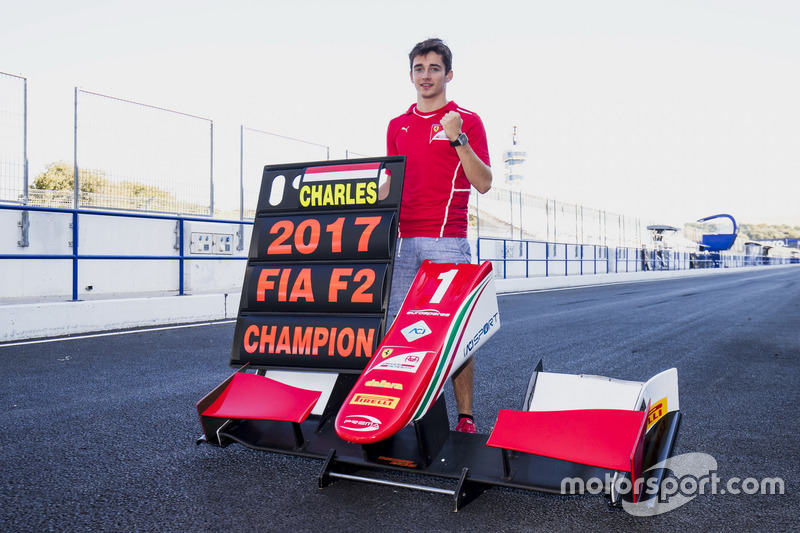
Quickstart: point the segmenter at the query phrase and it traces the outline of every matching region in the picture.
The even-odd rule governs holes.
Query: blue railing
[[[178,292],[185,295],[185,261],[247,260],[246,254],[237,256],[185,254],[185,227],[187,222],[199,222],[215,224],[252,225],[253,220],[230,220],[174,215],[170,215],[0,204],[0,209],[7,210],[70,214],[72,218],[72,251],[67,254],[42,254],[28,253],[0,254],[0,260],[72,260],[72,300],[77,301],[79,293],[79,270],[81,260],[111,260],[176,261],[178,270]],[[750,256],[716,252],[678,252],[670,250],[650,250],[639,248],[611,247],[600,245],[588,245],[480,237],[477,242],[477,261],[492,261],[499,276],[503,278],[563,276],[704,268],[728,268],[745,266],[793,263],[800,261],[796,255],[790,258]],[[177,221],[177,254],[171,255],[80,254],[79,217],[98,216]]]
[[[72,259],[72,301],[78,301],[78,274],[81,260],[131,260],[154,261],[176,261],[178,266],[179,292],[180,296],[184,294],[184,276],[186,260],[246,260],[247,256],[195,255],[187,256],[185,252],[185,222],[201,222],[219,224],[252,225],[254,221],[213,219],[206,217],[190,217],[186,216],[92,210],[68,208],[57,208],[0,204],[0,209],[7,210],[72,214],[72,254],[32,254],[28,253],[0,254],[0,260],[37,260]],[[83,216],[97,216],[177,221],[178,225],[178,244],[177,255],[129,255],[109,254],[99,255],[95,254],[85,255],[80,253],[79,231],[79,219]]]
[[[561,276],[610,273],[612,267],[608,246],[559,243],[493,238],[479,238],[477,244],[477,254],[479,262],[488,260],[493,262],[503,278],[510,277],[520,277]]]
[[[682,270],[706,268],[730,268],[747,266],[798,263],[797,255],[790,257],[768,257],[716,252],[692,252],[625,247],[611,247],[600,245],[588,245],[480,237],[477,242],[477,262],[492,261],[500,278],[520,278],[654,271]]]

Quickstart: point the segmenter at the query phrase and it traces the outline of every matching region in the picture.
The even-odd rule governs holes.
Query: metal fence
[[[748,266],[795,264],[800,263],[800,254],[773,257],[742,254],[734,252],[691,252],[672,250],[655,250],[638,247],[611,247],[602,245],[580,244],[482,237],[477,240],[477,262],[491,261],[497,276],[503,279],[568,276],[656,271],[668,271],[713,268],[736,268]]]
[[[231,203],[215,207],[214,123],[210,119],[74,88],[74,160],[70,163],[51,163],[28,188],[25,149],[27,144],[25,78],[0,76],[4,90],[0,96],[3,124],[2,174],[0,178],[0,200],[46,207],[71,208],[98,208],[148,212],[215,216],[252,220],[264,165],[332,159],[329,145],[248,127],[240,126],[240,138],[238,198],[230,194]],[[473,191],[470,200],[470,236],[638,248],[647,237],[646,222],[635,218],[496,187],[482,196]],[[364,155],[345,150],[345,159]],[[220,187],[227,193],[236,185],[225,183]],[[230,178],[235,174],[227,167],[221,174]],[[5,142],[9,134],[14,142]]]
[[[331,146],[290,137],[276,133],[250,128],[243,125],[240,128],[240,219],[253,219],[264,166],[270,164],[295,163],[301,161],[326,161],[331,159]],[[349,150],[345,150],[344,155],[345,159],[369,156]]]
[[[72,208],[101,208],[134,211],[211,216],[252,220],[264,165],[302,161],[331,160],[331,149],[328,145],[252,128],[240,126],[237,192],[235,158],[215,165],[225,167],[218,173],[231,181],[215,180],[214,122],[209,119],[74,88],[74,161],[52,164],[43,172],[31,177],[34,183],[29,187],[27,155],[27,79],[0,73],[0,201],[47,207]],[[469,205],[470,238],[483,237],[606,246],[618,248],[637,248],[651,239],[647,228],[650,221],[506,189],[499,185],[484,195],[472,192]],[[229,194],[230,204],[215,206],[215,188]],[[49,171],[62,181],[54,186],[46,184]],[[344,158],[360,157],[365,155],[346,150]]]
[[[173,288],[181,295],[185,294],[185,272],[187,263],[231,261],[246,261],[246,255],[224,255],[194,252],[187,248],[187,227],[193,222],[209,223],[209,218],[171,215],[81,209],[7,205],[0,204],[0,211],[15,211],[26,215],[30,213],[55,213],[68,215],[72,218],[69,226],[71,234],[69,245],[70,253],[41,253],[19,250],[9,253],[0,252],[0,261],[49,261],[54,270],[61,271],[65,269],[65,260],[69,261],[72,300],[76,301],[80,298],[79,279],[79,270],[88,263],[100,261],[117,262],[164,262],[174,264],[177,272],[177,286]],[[143,226],[147,221],[175,221],[176,225],[173,229],[175,246],[171,254],[91,252],[99,247],[105,251],[109,248],[108,243],[98,239],[81,238],[82,232],[80,228],[84,227],[86,219],[99,217],[110,219],[138,219]],[[215,224],[237,227],[253,223],[232,220],[214,219]],[[119,289],[119,293],[127,292],[124,287]],[[40,244],[39,248],[50,248]],[[5,292],[13,294],[13,289]],[[84,252],[84,247],[91,251]]]
[[[269,164],[294,163],[300,161],[321,161],[330,159],[330,147],[328,146],[242,126],[240,126],[240,175],[241,219],[254,219],[256,206],[264,165]]]
[[[213,215],[213,145],[214,141],[213,120],[82,90],[75,88],[74,176],[78,177],[74,189],[74,207],[99,208],[208,215]]]
[[[645,229],[649,223],[640,219],[532,195],[515,190],[495,188],[482,195],[473,190],[470,197],[470,231],[473,238],[486,237],[504,239],[543,241],[621,247],[639,247],[645,240],[649,240],[649,232]]]
[[[239,250],[243,249],[244,226],[253,220],[264,165],[331,159],[331,148],[326,145],[241,126],[240,137],[238,202],[234,199],[228,211],[215,208],[214,122],[209,119],[82,90],[74,91],[74,160],[69,163],[53,162],[29,183],[27,79],[0,73],[0,205],[0,209],[18,210],[20,237],[15,246],[9,232],[0,259],[17,260],[72,261],[72,297],[77,300],[79,264],[98,260],[174,262],[178,270],[178,292],[183,294],[184,263],[190,258],[183,249],[185,224],[217,216],[215,222],[238,226]],[[491,260],[502,278],[574,275],[716,267],[730,267],[800,261],[797,255],[786,257],[688,252],[663,248],[647,249],[641,246],[652,239],[645,220],[502,188],[498,185],[483,196],[473,190],[469,204],[469,235],[477,244],[477,260]],[[141,218],[142,222],[165,219],[176,220],[178,245],[174,254],[148,255],[90,254],[78,250],[78,223],[101,216]],[[70,253],[54,254],[31,251],[28,236],[30,210],[72,215]],[[367,156],[347,150],[344,158]],[[226,174],[235,181],[236,171],[228,167]],[[48,242],[36,242],[39,249],[48,250]]]
[[[488,260],[493,263],[495,271],[500,278],[521,278],[600,274],[612,273],[615,267],[609,258],[609,248],[601,245],[586,245],[540,241],[490,238],[480,237],[477,242],[477,257],[479,263]]]
[[[27,82],[26,78],[0,72],[0,201],[27,204],[28,175],[27,152]]]

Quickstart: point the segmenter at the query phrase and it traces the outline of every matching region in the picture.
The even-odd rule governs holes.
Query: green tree
[[[74,168],[72,164],[61,161],[49,164],[42,173],[36,176],[30,187],[32,189],[57,191],[74,189]],[[79,183],[80,191],[88,193],[99,192],[105,187],[108,182],[103,171],[89,170],[79,169]]]
[[[109,179],[104,171],[89,169],[79,169],[79,187],[82,198],[81,202],[85,205],[107,205],[108,199],[116,199],[116,207],[122,206],[135,209],[158,209],[163,210],[175,205],[177,201],[173,194],[158,187],[128,180],[116,181]],[[60,161],[49,164],[35,179],[30,186],[31,191],[74,191],[74,168],[72,164]]]
[[[785,224],[775,225],[761,224],[742,224],[739,230],[749,238],[756,241],[769,240],[786,239],[784,238],[795,239],[800,238],[800,226],[792,226]]]

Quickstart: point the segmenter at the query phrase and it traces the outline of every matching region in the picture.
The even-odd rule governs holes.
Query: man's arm
[[[481,194],[485,193],[491,188],[492,182],[492,175],[491,168],[480,159],[468,143],[455,148],[460,160],[466,176],[471,185]],[[455,111],[450,111],[441,119],[441,124],[447,136],[450,141],[455,141],[461,132],[463,121],[459,113]]]
[[[398,155],[395,139],[395,133],[391,120],[387,128],[386,143],[386,156],[393,156]]]
[[[467,144],[455,148],[464,169],[467,179],[478,192],[482,194],[490,190],[492,183],[492,175],[491,168],[481,161],[470,146]]]

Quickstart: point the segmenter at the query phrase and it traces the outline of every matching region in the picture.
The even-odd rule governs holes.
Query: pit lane
[[[225,449],[194,445],[200,431],[194,403],[230,373],[227,363],[234,323],[225,322],[42,342],[0,344],[3,473],[0,488],[0,524],[4,531],[133,531],[482,531],[711,530],[787,531],[796,528],[799,423],[796,415],[800,382],[800,268],[786,267],[711,276],[499,296],[501,330],[477,353],[475,417],[480,431],[488,431],[499,409],[519,409],[531,370],[540,358],[548,371],[593,374],[643,381],[668,367],[678,367],[683,418],[675,454],[703,452],[716,458],[719,478],[783,478],[786,495],[704,494],[663,515],[643,519],[606,506],[602,496],[556,496],[512,489],[491,489],[456,514],[444,496],[416,491],[341,481],[325,489],[317,489],[320,461],[252,451],[236,444]],[[452,412],[452,391],[445,389]]]

